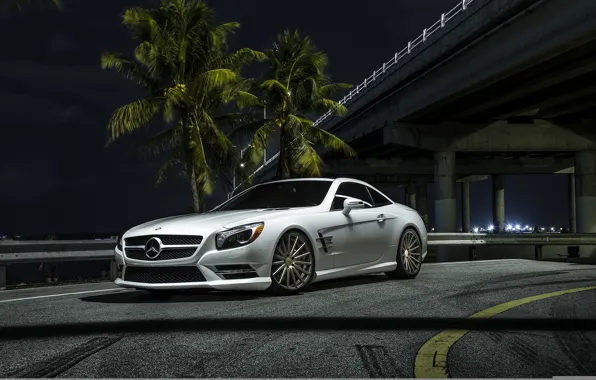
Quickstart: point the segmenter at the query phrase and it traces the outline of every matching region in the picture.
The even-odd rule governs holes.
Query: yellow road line
[[[414,370],[414,378],[448,378],[449,376],[447,361],[448,353],[453,345],[466,334],[471,330],[462,329],[449,329],[443,331],[436,335],[421,346],[415,359]],[[533,296],[511,301],[483,310],[468,317],[468,318],[487,319],[513,308],[532,302],[558,296],[589,290],[596,290],[596,286],[590,286],[565,290]]]

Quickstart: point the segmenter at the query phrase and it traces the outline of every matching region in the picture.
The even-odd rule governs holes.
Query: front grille
[[[148,240],[154,237],[159,238],[162,242],[163,245],[200,245],[202,241],[203,237],[202,236],[182,235],[148,235],[144,236],[131,237],[125,239],[125,246],[145,246]]]
[[[163,249],[157,257],[153,259],[151,259],[145,255],[144,249],[134,248],[126,248],[125,251],[127,257],[131,259],[149,261],[158,261],[180,259],[187,258],[191,256],[196,252],[196,248],[181,248]]]
[[[189,266],[171,267],[150,267],[130,266],[125,268],[124,279],[125,281],[154,284],[163,283],[177,283],[200,282],[206,282],[205,278],[198,268]]]

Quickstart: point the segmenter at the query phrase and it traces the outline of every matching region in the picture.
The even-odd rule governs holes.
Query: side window
[[[330,210],[343,210],[343,205],[344,199],[349,197],[359,199],[365,202],[365,208],[371,208],[373,204],[373,201],[366,187],[362,185],[355,183],[347,182],[340,184]]]
[[[343,209],[343,205],[344,199],[347,199],[343,196],[340,196],[336,195],[332,203],[331,210],[333,211],[337,210],[341,210]]]
[[[369,191],[373,201],[374,207],[380,207],[392,204],[392,202],[390,201],[384,196],[374,189],[369,187],[367,187]]]

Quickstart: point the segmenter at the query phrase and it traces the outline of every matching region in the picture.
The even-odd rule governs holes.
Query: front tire
[[[271,270],[271,277],[272,283],[268,290],[272,293],[278,295],[291,295],[299,293],[308,287],[314,278],[315,270],[315,260],[313,248],[307,236],[298,231],[289,231],[284,234],[278,242],[273,255]]]
[[[397,266],[395,270],[385,273],[389,278],[404,279],[412,279],[416,277],[420,271],[422,263],[422,246],[420,236],[414,228],[408,227],[403,232],[398,245],[397,260]]]

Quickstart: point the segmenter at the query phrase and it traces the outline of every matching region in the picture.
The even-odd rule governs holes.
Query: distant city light
[[[558,228],[553,226],[547,227],[540,227],[539,225],[535,225],[531,228],[529,224],[517,223],[509,223],[505,225],[505,231],[500,231],[492,224],[487,225],[486,227],[482,227],[474,226],[467,230],[462,229],[461,232],[480,233],[498,233],[502,232],[515,233],[534,233],[538,232],[547,233],[563,233],[565,229],[564,226]],[[434,232],[436,228],[431,228],[429,232]]]

